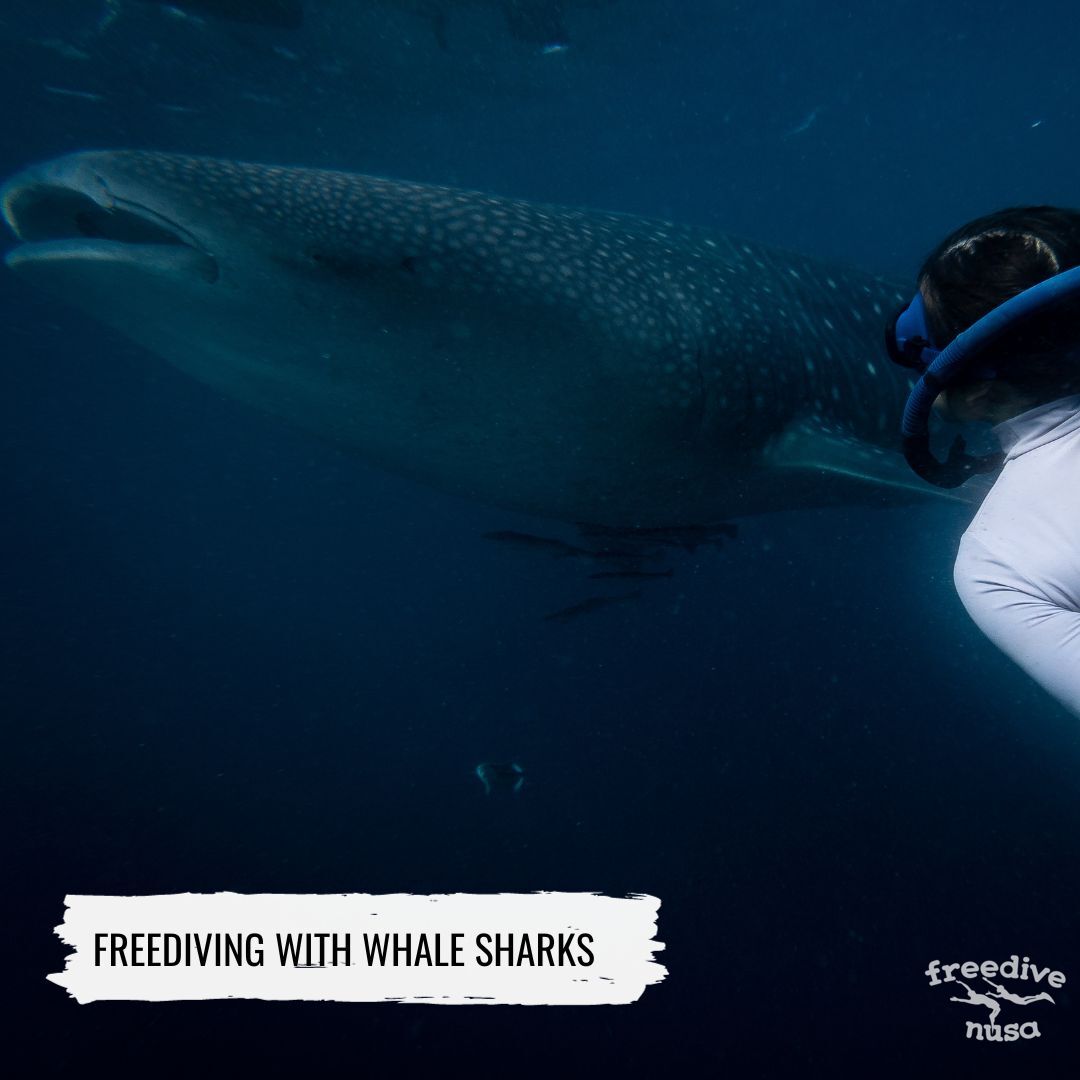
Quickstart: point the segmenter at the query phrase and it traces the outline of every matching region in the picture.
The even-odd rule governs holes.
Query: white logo
[[[1003,963],[992,961],[943,964],[933,959],[925,972],[931,986],[952,984],[949,989],[963,989],[965,996],[951,995],[948,1000],[959,1004],[985,1007],[988,1011],[987,1023],[966,1021],[965,1037],[981,1041],[1011,1042],[1041,1037],[1037,1021],[1009,1022],[999,1026],[998,1019],[1005,1007],[1026,1007],[1056,1003],[1049,989],[1061,989],[1067,980],[1062,972],[1034,964],[1029,957],[1013,954]],[[1028,984],[1018,989],[1009,988],[1001,980],[1022,981]]]

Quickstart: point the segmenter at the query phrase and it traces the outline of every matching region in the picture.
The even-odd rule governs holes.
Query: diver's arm
[[[1011,571],[971,536],[965,536],[954,569],[954,581],[961,599],[970,616],[989,639],[1068,709],[1080,717],[1080,612],[1064,608],[1030,590],[1030,586]]]

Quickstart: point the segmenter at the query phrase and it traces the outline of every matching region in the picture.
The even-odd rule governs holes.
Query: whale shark
[[[0,189],[3,217],[19,240],[4,261],[22,279],[48,289],[214,389],[355,452],[377,466],[483,503],[554,519],[624,528],[692,526],[753,513],[851,502],[880,505],[938,494],[911,474],[899,453],[898,418],[910,385],[905,373],[880,360],[882,320],[906,298],[896,284],[874,275],[704,229],[610,212],[543,204],[484,193],[360,174],[143,151],[77,152],[25,169]]]

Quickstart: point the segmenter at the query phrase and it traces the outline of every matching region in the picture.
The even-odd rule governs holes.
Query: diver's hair
[[[917,279],[927,312],[928,327],[937,347],[942,348],[993,308],[1046,278],[1080,265],[1080,211],[1049,206],[1012,207],[973,220],[946,237],[924,262]],[[1011,383],[1035,388],[1062,375],[1060,364],[1040,358],[1039,353],[1059,352],[1063,343],[1076,343],[1076,320],[1080,312],[1075,304],[1061,307],[1062,318],[1056,320],[1058,333],[1042,333],[1037,340],[1027,337],[1021,347],[1011,346],[1012,361],[1001,375]]]

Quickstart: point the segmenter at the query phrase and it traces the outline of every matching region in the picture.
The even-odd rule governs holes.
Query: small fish
[[[44,85],[43,88],[46,92],[59,96],[68,97],[96,103],[104,102],[106,100],[105,95],[102,94],[50,85]]]
[[[198,16],[205,15],[225,20],[292,29],[300,28],[303,21],[303,10],[301,0],[143,0],[143,2],[155,3],[169,14],[199,21]]]
[[[1034,121],[1030,126],[1033,129],[1040,127],[1044,122],[1042,119]]]
[[[722,547],[724,540],[735,538],[737,534],[737,527],[726,523],[716,527],[700,527],[690,526],[667,530],[649,531],[648,536],[651,541],[662,546],[675,547],[693,553],[701,546],[708,543],[717,548]]]
[[[194,15],[180,7],[173,4],[161,4],[161,9],[164,14],[174,19],[188,22],[197,27],[206,27],[206,21],[201,17]]]
[[[650,546],[675,547],[692,552],[701,545],[710,543],[717,547],[721,546],[724,539],[733,539],[738,535],[737,525],[721,521],[712,525],[655,527],[643,528],[579,524],[579,533],[588,538],[612,538],[624,543],[639,544]]]
[[[657,561],[664,557],[664,552],[657,550],[648,550],[640,548],[603,548],[586,550],[580,549],[579,557],[602,563],[635,564]]]
[[[671,578],[675,572],[672,568],[665,571],[628,570],[612,571],[602,571],[588,575],[592,579],[640,579]]]
[[[63,40],[55,38],[36,39],[36,43],[45,48],[50,49],[66,59],[84,61],[91,60],[90,54]]]
[[[120,0],[105,0],[105,7],[97,25],[97,32],[101,34],[108,30],[119,17],[121,13]]]
[[[283,105],[282,99],[273,96],[261,94],[249,91],[244,91],[239,95],[241,99],[257,104],[274,107],[279,107]]]
[[[584,614],[614,605],[629,602],[640,598],[642,594],[639,589],[629,593],[612,596],[592,596],[578,603],[548,614],[543,617],[545,621],[568,622]]]
[[[817,119],[823,107],[816,107],[798,124],[784,133],[783,138],[789,138],[803,133],[813,126]]]

